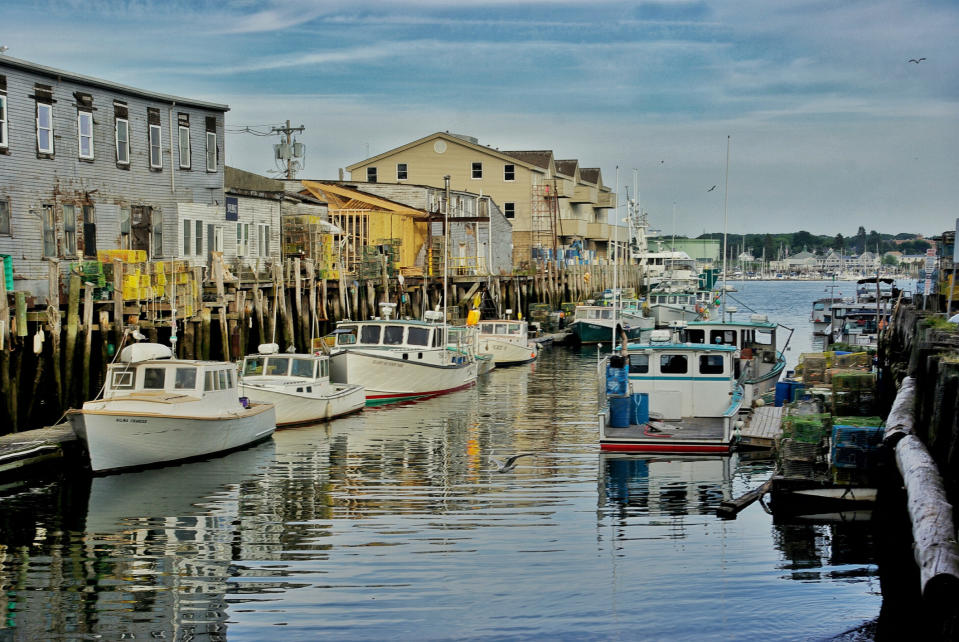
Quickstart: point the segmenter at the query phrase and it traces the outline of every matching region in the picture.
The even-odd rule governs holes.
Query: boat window
[[[185,368],[176,368],[175,375],[175,380],[174,389],[190,389],[192,390],[196,388],[197,373],[197,369],[192,367]]]
[[[252,375],[262,375],[263,371],[263,359],[259,357],[247,357],[244,361],[243,375],[247,376]]]
[[[508,333],[507,332],[507,326],[503,324],[497,324],[496,327],[495,333],[500,335]]]
[[[320,377],[329,377],[329,361],[326,359],[324,359],[319,362],[320,366]]]
[[[688,370],[687,356],[675,354],[673,355],[665,354],[660,356],[660,372],[664,374],[686,374]]]
[[[494,331],[494,324],[485,323],[487,324],[481,324],[481,328],[480,332],[484,334],[492,334]]]
[[[265,371],[267,375],[278,376],[286,376],[289,370],[289,358],[285,357],[269,357],[266,362]]]
[[[230,387],[228,383],[226,370],[218,370],[218,379],[219,383],[218,390],[225,390]]]
[[[130,389],[134,388],[134,378],[135,370],[125,370],[113,373],[112,388],[117,389]]]
[[[144,368],[144,372],[143,389],[163,389],[165,386],[165,368]]]
[[[381,327],[378,325],[366,325],[361,327],[360,332],[360,343],[367,344],[380,344],[380,337]]]
[[[702,355],[699,360],[699,370],[700,374],[723,374],[724,368],[724,359],[722,355]]]
[[[226,373],[226,380],[228,389],[232,389],[235,387],[234,382],[234,369],[229,369],[225,371]]]
[[[404,326],[397,326],[391,325],[389,326],[385,326],[383,340],[384,345],[401,345],[403,342],[404,330]]]
[[[732,345],[736,345],[736,332],[733,330],[712,330],[710,333],[710,343],[715,344]]]
[[[649,373],[649,356],[645,354],[631,354],[629,357],[629,373]]]
[[[611,310],[607,310],[603,309],[605,310],[601,310],[601,313],[600,318],[604,319],[608,319],[612,318],[612,312]]]
[[[442,341],[443,339],[442,334],[438,329],[433,332],[433,338],[432,343],[433,347],[438,347],[442,346]]]
[[[510,324],[509,327],[509,334],[517,335],[521,334],[521,325],[519,324]]]
[[[312,359],[294,358],[292,361],[291,375],[299,377],[314,378],[314,362]]]
[[[775,341],[775,334],[773,330],[769,330],[757,329],[755,333],[754,341],[756,344],[769,345],[773,345]]]
[[[825,307],[823,302],[815,302],[813,308],[813,310],[820,311],[824,310]]]
[[[339,328],[342,331],[337,333],[337,345],[351,345],[356,343],[356,334],[357,330],[356,326],[345,326],[347,327]]]
[[[408,331],[407,343],[411,345],[424,346],[429,346],[429,328],[410,327]]]
[[[677,302],[677,297],[674,295],[670,295],[668,298],[668,303],[672,304],[676,304]]]
[[[215,389],[215,383],[216,379],[214,371],[206,371],[204,378],[204,391],[211,391]]]
[[[697,329],[687,329],[687,341],[690,343],[696,343],[701,344],[705,343],[705,331]]]

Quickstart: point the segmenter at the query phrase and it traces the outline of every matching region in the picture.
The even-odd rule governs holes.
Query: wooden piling
[[[210,344],[211,322],[211,310],[207,307],[200,309],[200,331],[199,342],[200,348],[198,351],[200,360],[210,360]]]
[[[60,351],[62,323],[60,315],[60,283],[59,260],[50,260],[49,269],[49,290],[50,294],[48,299],[47,316],[51,345],[51,366],[56,397],[54,401],[54,407],[62,407],[64,398],[64,391]]]
[[[84,283],[84,290],[83,318],[84,338],[84,344],[82,360],[81,385],[81,403],[90,399],[91,356],[92,346],[93,310],[93,292],[94,286],[90,283]]]
[[[13,433],[17,431],[16,402],[16,391],[12,385],[10,373],[10,359],[12,348],[11,342],[12,336],[10,329],[11,320],[5,278],[0,277],[0,327],[0,365],[0,385],[4,394],[5,404]]]
[[[69,283],[65,354],[65,365],[63,399],[65,406],[72,406],[75,399],[75,388],[73,374],[76,369],[71,365],[74,363],[77,337],[79,329],[79,307],[81,283],[79,274],[71,273]]]

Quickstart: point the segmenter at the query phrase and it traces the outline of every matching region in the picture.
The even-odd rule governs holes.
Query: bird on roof
[[[521,453],[509,457],[504,462],[490,455],[490,462],[497,468],[496,472],[503,473],[512,471],[516,467],[516,462],[520,457],[532,456],[536,453]]]
[[[927,59],[924,57],[923,57],[916,59],[917,58],[910,59],[906,62],[918,64],[922,61],[924,61]]]
[[[714,185],[705,191],[710,192],[712,191],[718,186],[716,185]]]

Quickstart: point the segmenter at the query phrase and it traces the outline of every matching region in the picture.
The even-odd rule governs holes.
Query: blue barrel
[[[633,415],[631,423],[638,425],[648,424],[649,420],[649,397],[648,393],[632,393],[632,402]]]
[[[789,401],[795,401],[801,399],[803,396],[805,388],[803,382],[793,380],[789,382],[790,384],[790,390]]]
[[[623,428],[630,426],[630,411],[632,404],[632,399],[628,396],[613,396],[609,398],[610,416],[610,420],[609,425],[612,427]]]
[[[628,386],[628,369],[625,367],[618,368],[611,365],[607,366],[606,377],[606,391],[607,395],[626,395]]]
[[[774,402],[775,407],[782,407],[784,404],[792,401],[792,391],[791,382],[787,381],[780,381],[776,383]]]

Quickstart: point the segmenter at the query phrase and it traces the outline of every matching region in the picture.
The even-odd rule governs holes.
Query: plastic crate
[[[872,467],[876,459],[876,453],[875,449],[863,448],[852,446],[838,446],[834,445],[831,450],[831,461],[834,468],[841,469],[850,469],[865,470]]]
[[[873,450],[879,447],[882,442],[883,434],[883,429],[878,426],[868,426],[834,425],[832,433],[832,440],[833,448],[852,447],[860,448],[866,450]]]

